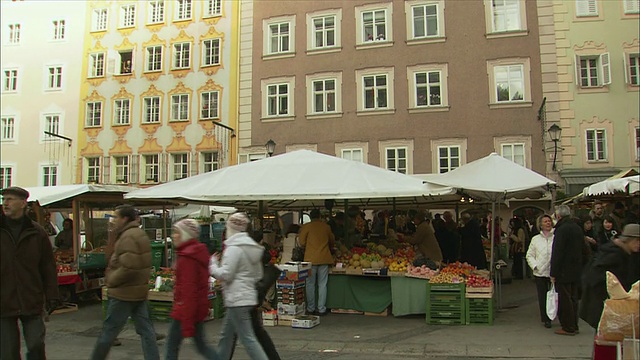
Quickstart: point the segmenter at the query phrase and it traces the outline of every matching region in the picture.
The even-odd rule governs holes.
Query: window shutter
[[[603,81],[603,85],[607,85],[611,84],[611,78],[610,59],[610,55],[608,52],[600,55],[601,72],[602,74]]]
[[[131,158],[130,169],[130,176],[129,183],[130,183],[134,184],[139,183],[139,161],[140,155],[131,155],[130,158]]]
[[[626,14],[630,14],[639,13],[640,11],[640,0],[624,0],[624,10]]]
[[[629,67],[628,60],[628,55],[627,53],[623,53],[623,62],[624,74],[624,78],[625,84],[630,84],[631,82],[629,78],[629,74],[628,65]]]
[[[110,184],[110,177],[111,173],[110,164],[110,156],[106,156],[102,159],[104,159],[103,164],[104,162],[103,170],[104,168],[103,174],[103,178],[104,184]]]
[[[193,152],[189,154],[190,158],[190,169],[189,173],[191,177],[192,176],[197,175],[198,171],[197,165],[197,157],[195,152]]]
[[[580,86],[580,57],[579,55],[575,55],[575,82],[577,86]]]
[[[597,16],[598,14],[597,0],[576,0],[576,16]]]
[[[158,158],[159,160],[159,172],[160,182],[163,183],[167,182],[167,162],[166,157],[167,159],[167,154],[163,153],[160,153]]]

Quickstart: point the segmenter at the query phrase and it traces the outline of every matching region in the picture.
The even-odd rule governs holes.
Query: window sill
[[[336,47],[318,48],[307,49],[306,54],[309,55],[316,55],[323,54],[341,52],[343,47],[339,46],[334,46]]]
[[[284,53],[281,53],[265,54],[262,56],[262,60],[273,60],[287,58],[292,58],[296,56],[295,52],[288,52]]]
[[[607,164],[609,161],[605,159],[606,160],[587,160],[586,164],[587,163],[589,165],[596,165]]]
[[[128,26],[121,26],[117,27],[117,30],[126,30],[135,29],[136,26],[135,25],[132,25]]]
[[[365,110],[359,109],[361,110],[357,110],[356,115],[359,116],[380,115],[388,115],[395,114],[395,109],[379,109]]]
[[[342,112],[333,112],[335,113],[331,113],[307,114],[306,117],[307,120],[320,120],[325,119],[340,118],[344,115],[343,114]]]
[[[532,101],[523,101],[519,102],[515,102],[495,103],[490,103],[489,106],[490,109],[498,109],[515,108],[519,108],[532,107],[533,103]]]
[[[508,31],[500,32],[494,32],[486,34],[484,35],[488,39],[492,39],[503,38],[516,37],[527,36],[529,33],[529,31],[525,29],[525,30]]]
[[[282,122],[293,121],[295,120],[295,116],[285,116],[281,117],[262,117],[261,120],[263,122]]]
[[[176,24],[188,22],[193,20],[192,19],[190,16],[189,18],[181,19],[175,19],[171,22],[175,24]]]
[[[96,80],[105,79],[105,76],[103,75],[101,76],[88,76],[87,79],[90,80]]]
[[[171,119],[170,118],[169,123],[185,123],[190,121],[189,119],[181,120],[175,119]]]
[[[85,124],[84,129],[101,129],[102,127],[101,125],[97,125],[87,126]]]
[[[102,29],[100,30],[91,30],[90,33],[93,34],[106,33],[107,31],[107,29]]]
[[[393,41],[370,41],[366,42],[360,43],[356,45],[356,50],[370,49],[375,48],[391,47],[395,44],[394,43]]]
[[[575,16],[574,18],[574,22],[587,22],[598,21],[602,21],[605,19],[600,15],[588,15],[586,16]]]
[[[18,46],[21,44],[19,43],[6,43],[8,44],[4,44],[4,46]]]
[[[142,73],[145,74],[155,74],[162,73],[162,69],[158,70],[146,70]]]
[[[129,123],[125,123],[121,124],[112,124],[112,127],[125,127],[129,126],[130,128],[131,124]]]
[[[6,91],[8,90],[3,90],[2,93],[2,95],[9,94],[16,94],[19,92],[16,90],[12,90]]]
[[[44,91],[48,93],[53,92],[62,92],[62,88],[52,88],[50,89],[45,89]]]
[[[601,93],[607,93],[609,92],[609,88],[608,86],[590,87],[584,87],[578,86],[577,93],[580,94]]]
[[[203,122],[205,121],[210,122],[220,121],[219,120],[221,119],[218,117],[215,117],[211,118],[201,118],[197,120]]]
[[[171,67],[171,71],[176,71],[174,72],[182,71],[191,70],[191,68],[189,65],[188,67],[172,68]]]
[[[627,85],[627,91],[634,92],[636,92],[640,91],[640,85],[628,84]]]
[[[163,19],[163,21],[151,23],[146,23],[145,26],[149,27],[153,27],[165,25],[165,21]]]
[[[14,139],[0,139],[0,142],[3,143],[16,143],[16,140]]]
[[[207,15],[203,15],[202,19],[207,19],[218,18],[222,16],[222,14],[209,14]]]
[[[442,43],[446,41],[446,37],[444,36],[437,36],[433,37],[417,38],[407,40],[405,45],[418,45],[436,43]]]
[[[209,65],[205,64],[200,66],[201,69],[208,69],[218,66],[222,65],[219,63],[217,64],[207,64]]]
[[[447,106],[441,106],[421,107],[409,108],[408,111],[410,114],[421,113],[442,112],[446,112],[450,110],[450,106],[446,105]]]

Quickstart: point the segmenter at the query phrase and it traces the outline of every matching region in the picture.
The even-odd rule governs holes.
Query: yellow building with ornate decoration
[[[150,185],[174,180],[210,171],[233,164],[236,158],[235,131],[237,127],[238,55],[238,2],[229,0],[160,0],[156,1],[88,1],[86,32],[84,37],[76,183],[89,183]]]

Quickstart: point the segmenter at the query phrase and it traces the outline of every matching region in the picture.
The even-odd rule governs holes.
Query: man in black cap
[[[21,322],[29,359],[46,359],[44,342],[45,334],[45,325],[43,319],[43,312],[45,297],[48,311],[55,309],[59,303],[56,265],[51,244],[45,230],[39,225],[25,216],[29,194],[26,190],[19,187],[9,187],[2,191],[3,212],[0,217],[0,261],[2,265],[0,273],[0,332],[0,359],[12,360],[21,358],[18,318]]]

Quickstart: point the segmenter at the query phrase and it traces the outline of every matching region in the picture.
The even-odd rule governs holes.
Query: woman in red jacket
[[[177,359],[180,345],[184,338],[192,337],[199,353],[208,359],[219,359],[218,354],[214,349],[205,343],[203,330],[204,322],[208,315],[209,309],[208,293],[209,289],[209,254],[206,245],[199,242],[200,227],[196,221],[191,219],[185,219],[174,224],[172,232],[172,240],[178,254],[176,270],[176,280],[174,288],[174,301],[171,315],[173,319],[166,341],[166,354],[165,359],[170,360]]]

